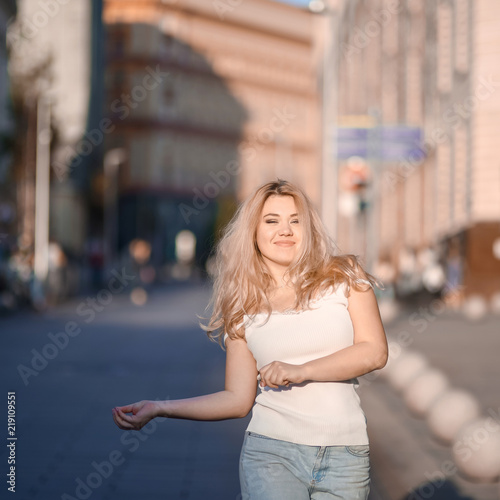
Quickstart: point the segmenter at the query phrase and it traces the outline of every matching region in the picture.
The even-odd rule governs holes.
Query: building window
[[[437,203],[436,207],[437,217],[437,230],[438,234],[444,234],[451,227],[452,207],[453,202],[452,197],[452,191],[451,150],[449,140],[438,145],[437,150],[436,175]]]
[[[452,12],[449,3],[440,3],[437,10],[437,86],[440,92],[445,93],[450,93],[452,86]]]
[[[408,53],[406,63],[407,67],[406,74],[406,120],[408,124],[420,125],[422,122],[422,101],[423,97],[422,92],[422,62],[420,52],[416,50]]]
[[[111,58],[118,58],[123,56],[126,54],[127,42],[129,38],[129,27],[124,24],[108,24],[107,27],[107,36],[109,40],[107,44],[108,48],[108,53]]]
[[[467,155],[468,148],[467,139],[467,132],[465,126],[461,125],[455,130],[454,139],[454,164],[453,181],[454,187],[453,191],[454,203],[453,209],[455,223],[462,223],[466,222],[467,216]]]
[[[455,5],[455,67],[458,72],[464,73],[468,71],[469,65],[468,57],[469,41],[469,0],[456,0]]]

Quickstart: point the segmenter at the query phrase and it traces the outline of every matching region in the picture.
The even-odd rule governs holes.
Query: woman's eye
[[[275,223],[278,221],[274,220],[266,220],[266,223]],[[293,221],[289,221],[292,223],[299,223],[299,220],[291,220]]]

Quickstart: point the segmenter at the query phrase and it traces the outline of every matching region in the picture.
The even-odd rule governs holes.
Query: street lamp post
[[[310,11],[327,17],[324,30],[324,41],[323,54],[321,66],[322,74],[321,80],[322,84],[321,92],[322,98],[322,154],[321,177],[321,217],[329,234],[336,242],[338,229],[338,173],[337,150],[338,106],[338,92],[335,80],[338,76],[338,44],[334,42],[334,38],[338,31],[339,12],[331,6],[327,0],[312,0],[308,3]]]
[[[118,245],[118,174],[120,165],[127,159],[126,151],[122,148],[115,148],[107,152],[104,157],[104,201],[103,199],[104,215],[104,278],[108,277],[112,268],[115,263],[116,253]]]
[[[36,162],[35,209],[34,261],[32,299],[36,308],[44,308],[46,304],[45,290],[49,267],[49,211],[50,189],[50,98],[43,94],[38,97],[37,106]]]

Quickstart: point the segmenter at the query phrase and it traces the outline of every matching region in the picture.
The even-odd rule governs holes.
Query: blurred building
[[[173,259],[175,235],[185,229],[192,231],[198,240],[197,257],[200,264],[207,258],[214,235],[232,213],[236,203],[246,197],[253,188],[262,183],[279,177],[300,183],[317,204],[321,193],[320,150],[320,119],[316,78],[316,57],[313,15],[308,11],[269,0],[247,0],[243,2],[209,2],[202,0],[169,1],[151,0],[105,0],[104,19],[107,31],[106,116],[111,119],[113,131],[106,136],[106,150],[121,158],[106,179],[95,179],[96,193],[104,184],[117,183],[120,220],[119,248],[123,248],[133,238],[139,237],[151,242],[157,266]]]
[[[16,18],[9,26],[7,37],[9,49],[9,71],[15,111],[16,127],[12,178],[15,182],[17,234],[18,246],[27,255],[31,254],[30,261],[43,261],[46,269],[50,268],[49,241],[57,243],[65,255],[72,271],[65,286],[77,290],[83,277],[79,272],[85,265],[85,247],[89,231],[88,191],[92,168],[99,168],[102,162],[102,136],[96,135],[101,117],[103,89],[102,76],[102,1],[78,2],[19,0]],[[35,221],[40,212],[48,212],[47,216]],[[35,236],[38,230],[38,243]]]
[[[5,43],[8,25],[16,13],[16,2],[13,0],[0,0],[0,36],[3,42],[0,46],[0,249],[4,243],[6,237],[12,230],[12,225],[14,221],[15,199],[12,195],[11,184],[11,168],[13,149],[13,140],[15,132],[15,126],[11,99],[10,96],[10,87],[8,71],[8,56]]]
[[[493,255],[493,242],[500,237],[500,169],[496,132],[500,126],[500,40],[498,29],[500,3],[495,0],[420,1],[360,0],[346,3],[341,15],[339,39],[339,167],[342,198],[338,237],[342,241],[352,241],[355,252],[372,255],[374,264],[393,267],[399,280],[407,279],[404,287],[409,291],[419,290],[427,269],[438,261],[444,268],[446,280],[455,288],[465,285],[465,294],[480,293],[488,296],[500,289],[500,260]]]

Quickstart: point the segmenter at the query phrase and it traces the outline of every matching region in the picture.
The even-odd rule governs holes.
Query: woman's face
[[[272,195],[265,201],[257,228],[256,237],[256,242],[266,264],[272,268],[281,267],[281,266],[288,267],[294,258],[299,253],[303,232],[301,222],[299,218],[294,198],[289,195]]]

